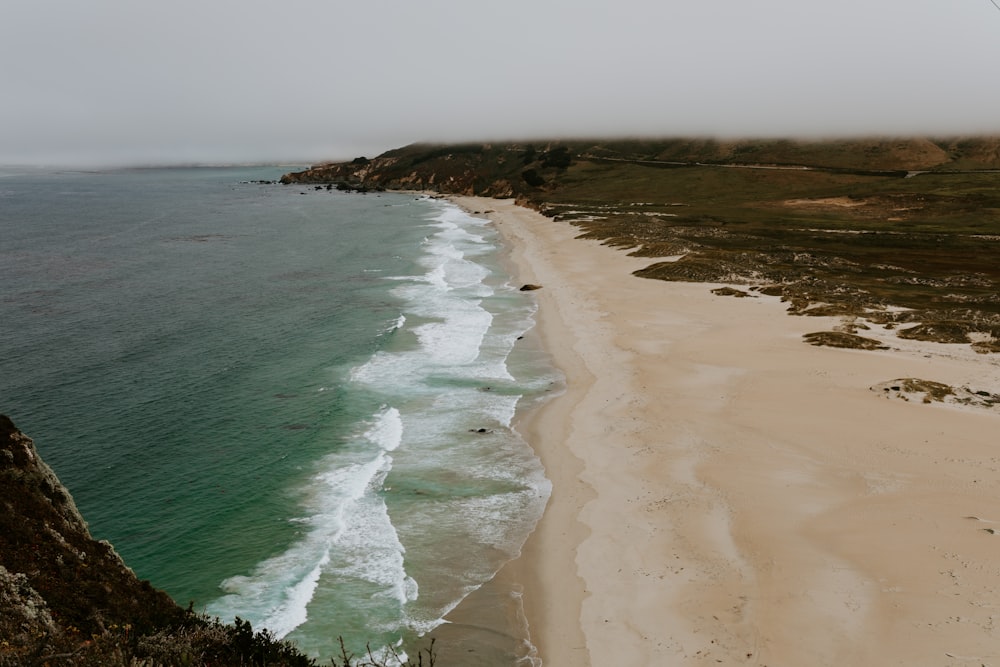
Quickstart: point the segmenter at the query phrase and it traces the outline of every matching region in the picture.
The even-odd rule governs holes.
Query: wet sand
[[[888,398],[872,386],[897,378],[914,377],[1000,393],[1000,356],[977,355],[967,346],[907,342],[880,328],[863,334],[885,339],[891,350],[864,351],[814,347],[801,342],[803,333],[833,329],[839,319],[790,317],[777,299],[719,297],[710,292],[717,285],[673,283],[636,278],[630,273],[652,262],[579,238],[577,229],[506,201],[454,197],[469,211],[487,211],[508,243],[518,282],[540,284],[537,334],[567,378],[567,391],[517,424],[539,455],[554,486],[548,509],[520,556],[455,612],[450,635],[504,621],[513,632],[520,621],[509,592],[523,589],[523,611],[538,658],[545,667],[627,665],[977,665],[1000,661],[1000,412]],[[475,621],[492,608],[493,621]]]

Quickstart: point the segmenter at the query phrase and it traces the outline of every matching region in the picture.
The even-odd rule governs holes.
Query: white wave
[[[288,591],[284,602],[275,609],[268,618],[264,619],[260,626],[269,629],[277,638],[282,638],[307,620],[307,607],[315,592],[323,567],[329,563],[329,549],[314,568],[297,584]]]
[[[503,427],[510,427],[513,421],[516,411],[517,404],[521,397],[520,395],[510,396],[499,396],[493,395],[486,405],[485,410],[488,415]]]
[[[446,290],[451,289],[446,279],[446,276],[444,264],[442,263],[432,268],[425,276],[425,281],[429,284],[440,289]]]
[[[308,622],[301,632],[307,635],[322,610],[328,623],[329,610],[347,608],[366,616],[369,628],[394,633],[405,627],[423,633],[442,623],[444,614],[494,573],[502,561],[515,555],[549,495],[550,486],[533,455],[522,452],[503,430],[510,427],[520,395],[506,362],[518,339],[533,323],[531,303],[513,294],[514,288],[477,258],[496,251],[488,221],[473,218],[449,204],[441,204],[420,247],[417,275],[382,277],[396,282],[391,293],[400,300],[400,316],[387,331],[407,327],[408,336],[388,345],[351,371],[350,379],[394,404],[380,411],[358,434],[369,447],[330,455],[310,484],[303,538],[283,553],[258,565],[251,575],[226,580],[227,595],[216,605],[257,621],[281,636]],[[471,547],[469,551],[436,558],[424,552],[406,556],[401,534],[407,544],[423,545],[427,534],[435,531]],[[418,606],[418,586],[406,566],[423,575],[445,566],[456,588],[430,591]],[[400,461],[394,474],[408,483],[426,480],[430,492],[415,502],[384,485],[394,465],[393,456]],[[467,430],[486,427],[492,435],[470,437]],[[495,491],[477,498],[479,484],[494,485]],[[310,604],[317,618],[309,622]],[[384,498],[391,499],[392,517]]]
[[[356,451],[329,455],[322,463],[323,471],[314,476],[308,490],[307,517],[296,521],[309,527],[305,536],[282,553],[259,563],[249,576],[233,576],[222,582],[221,587],[226,594],[208,606],[209,613],[231,619],[238,615],[282,638],[308,620],[308,609],[322,577],[332,571],[369,582],[400,604],[416,597],[416,583],[405,573],[402,546],[389,518],[384,502],[377,493],[392,466],[391,452],[399,446],[403,433],[402,418],[395,407],[381,409],[362,434],[363,446]]]
[[[406,318],[404,314],[400,314],[393,322],[389,324],[384,328],[382,333],[386,334],[395,332],[402,329],[406,322]]]
[[[399,410],[393,406],[383,410],[373,426],[365,432],[365,437],[370,441],[385,451],[392,451],[397,449],[402,439],[403,425]]]
[[[414,328],[424,355],[421,365],[452,366],[470,364],[478,359],[483,341],[492,321],[492,314],[472,303],[465,304],[455,304],[455,311],[444,316],[444,321],[426,323]]]

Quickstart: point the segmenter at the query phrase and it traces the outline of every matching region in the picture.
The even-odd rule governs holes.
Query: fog
[[[7,2],[0,11],[0,91],[0,163],[70,165],[274,162],[310,162],[375,154],[411,142],[607,136],[778,136],[801,137],[1000,134],[1000,10],[989,0],[757,0],[698,2],[691,0],[508,0],[504,2],[381,0],[349,3],[332,0],[292,0],[266,3],[255,0],[178,0],[168,3],[129,3],[121,0]]]

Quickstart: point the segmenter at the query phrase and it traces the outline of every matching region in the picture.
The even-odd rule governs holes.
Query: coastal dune
[[[716,297],[710,284],[668,283],[630,275],[652,262],[577,236],[579,230],[506,200],[454,197],[463,209],[487,212],[509,245],[516,280],[540,285],[537,334],[566,377],[566,391],[517,424],[542,460],[554,487],[548,509],[519,557],[500,574],[522,587],[524,611],[537,657],[545,667],[624,665],[976,665],[1000,663],[1000,413],[994,409],[927,404],[871,388],[898,378],[916,377],[993,393],[1000,391],[1000,360],[962,346],[914,343],[877,331],[891,349],[870,352],[804,345],[802,334],[835,328],[835,318],[789,317],[778,299]]]

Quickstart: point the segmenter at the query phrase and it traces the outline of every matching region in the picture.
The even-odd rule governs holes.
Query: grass
[[[997,335],[1000,318],[1000,173],[933,173],[906,178],[882,175],[698,166],[663,169],[625,163],[599,163],[578,161],[541,204],[543,211],[579,226],[585,237],[601,240],[644,257],[687,254],[680,262],[655,264],[639,275],[666,280],[698,280],[782,285],[781,294],[791,299],[848,303],[855,311],[891,305],[919,310],[923,319],[953,318],[976,322],[979,330]]]

